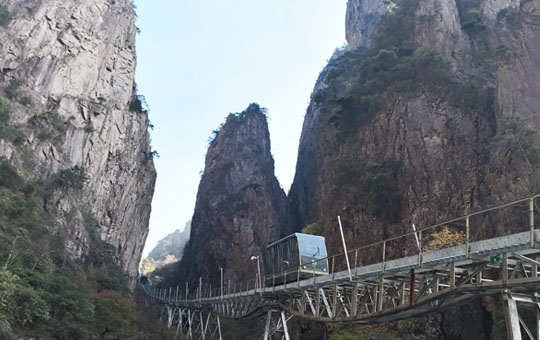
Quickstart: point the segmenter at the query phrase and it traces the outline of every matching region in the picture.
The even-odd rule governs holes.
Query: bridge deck
[[[408,272],[413,268],[418,274],[424,270],[431,271],[434,264],[439,266],[453,263],[457,266],[474,262],[466,254],[466,245],[461,245],[421,254],[421,266],[418,255],[409,256],[385,262],[381,262],[350,269],[354,280],[368,280],[372,278],[376,279],[382,274],[390,275],[394,273]],[[470,243],[470,255],[483,257],[505,253],[513,252],[527,254],[540,253],[540,249],[530,248],[530,232],[522,232],[514,234]],[[350,281],[349,270],[343,270],[335,273],[303,280],[273,287],[267,287],[262,290],[262,294],[276,294],[280,292],[289,292],[293,290],[325,285],[337,281]],[[261,289],[252,289],[246,291],[224,295],[223,299],[242,297],[253,295],[260,295]],[[220,300],[221,296],[199,299],[208,302]],[[540,230],[535,230],[535,240],[540,240]]]
[[[465,244],[428,252],[424,251],[419,254],[360,266],[353,268],[272,287],[258,288],[222,295],[202,292],[201,287],[192,299],[180,299],[177,288],[174,298],[171,289],[149,292],[153,297],[178,310],[187,309],[209,310],[228,318],[245,318],[256,317],[268,310],[278,309],[303,318],[329,322],[382,322],[407,318],[435,311],[440,311],[451,308],[483,295],[507,292],[524,294],[540,290],[540,230],[535,229],[534,213],[538,210],[535,201],[540,195],[531,197],[465,216],[418,231],[421,245],[423,232],[450,225],[467,226]],[[470,217],[508,208],[520,215],[525,212],[528,225],[522,227],[527,231],[471,242],[469,236]],[[381,259],[385,258],[387,244],[402,237],[418,236],[414,233],[404,235],[371,245],[382,248]],[[502,226],[505,221],[497,220],[497,225]],[[528,209],[523,209],[522,203],[527,203]]]

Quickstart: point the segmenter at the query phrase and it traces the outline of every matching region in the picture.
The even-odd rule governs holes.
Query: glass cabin
[[[329,271],[328,266],[327,252],[325,244],[325,237],[299,233],[294,233],[267,246],[266,250],[265,263],[266,287],[289,282],[309,278],[320,275],[327,275]]]

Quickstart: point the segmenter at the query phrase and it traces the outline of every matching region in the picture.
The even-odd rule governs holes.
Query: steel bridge
[[[145,286],[145,291],[162,305],[162,314],[166,316],[168,327],[176,327],[177,332],[189,338],[211,339],[222,338],[220,318],[237,319],[251,319],[266,316],[264,339],[290,339],[287,323],[291,317],[334,323],[370,323],[394,321],[444,311],[464,304],[481,296],[492,295],[502,296],[509,340],[525,339],[540,340],[540,228],[536,230],[535,218],[540,221],[539,194],[440,223],[323,259],[329,261],[331,269],[330,274],[269,287],[259,284],[259,280],[233,285],[223,283],[216,289],[201,284],[190,292],[189,287],[161,289]],[[530,322],[531,317],[522,317],[524,312],[533,314],[534,323]],[[406,249],[410,253],[402,252],[396,257],[396,249]],[[519,308],[523,303],[534,308]],[[272,277],[266,277],[266,282],[272,282]]]

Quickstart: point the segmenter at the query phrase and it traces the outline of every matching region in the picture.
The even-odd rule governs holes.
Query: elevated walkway
[[[193,293],[187,297],[178,288],[165,290],[147,289],[147,293],[168,307],[171,324],[180,324],[187,314],[193,311],[234,319],[250,319],[266,314],[269,321],[275,312],[279,313],[278,323],[285,334],[287,315],[324,322],[348,322],[365,323],[394,321],[445,310],[456,307],[484,295],[502,294],[507,312],[507,325],[510,339],[521,339],[521,330],[533,339],[540,340],[540,313],[537,313],[537,329],[533,331],[519,316],[517,303],[530,303],[539,308],[536,292],[540,292],[540,229],[535,229],[535,216],[539,213],[537,202],[540,194],[465,216],[350,251],[346,254],[339,254],[326,258],[331,264],[331,273],[272,287],[259,288],[255,281],[244,290],[238,291],[220,287],[216,290],[203,290],[202,285]],[[440,249],[430,249],[430,243],[440,230],[447,228],[459,235],[459,244],[451,244]],[[389,260],[389,247],[396,243],[414,245],[416,254]],[[493,237],[476,240],[470,235],[480,235],[472,221],[481,221],[481,228],[492,233]],[[367,253],[374,263],[360,264]],[[345,265],[351,258],[354,265],[350,269]],[[270,329],[266,329],[266,338],[270,337]],[[341,271],[335,268],[348,268]]]

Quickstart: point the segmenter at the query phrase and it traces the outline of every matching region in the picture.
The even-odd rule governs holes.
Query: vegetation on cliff
[[[414,28],[415,16],[418,0],[402,0],[393,13],[384,16],[377,35],[370,49],[358,49],[343,53],[336,61],[337,65],[327,76],[328,87],[321,91],[315,98],[318,103],[333,108],[334,114],[329,118],[329,122],[336,127],[339,141],[343,143],[357,132],[361,126],[366,124],[383,109],[386,100],[393,94],[416,96],[420,90],[431,92],[438,95],[444,94],[446,100],[461,108],[465,112],[484,112],[489,115],[493,114],[494,95],[492,90],[483,88],[480,84],[464,84],[456,80],[450,66],[433,50],[416,46],[411,40],[411,33]]]
[[[350,247],[361,246],[411,230],[410,224],[430,225],[435,214],[450,218],[484,206],[491,199],[511,196],[537,186],[538,140],[534,113],[519,112],[513,102],[503,107],[500,103],[509,101],[515,87],[502,89],[501,70],[512,70],[512,62],[524,34],[518,32],[520,11],[507,2],[508,9],[501,10],[488,1],[477,0],[437,1],[401,0],[393,10],[383,17],[371,47],[342,52],[334,57],[321,75],[308,113],[313,121],[309,127],[315,138],[305,138],[307,146],[300,146],[315,154],[316,161],[304,166],[302,176],[316,176],[309,189],[300,181],[296,191],[316,193],[311,203],[308,198],[296,205],[310,214],[304,231],[326,236],[330,252],[341,249],[335,216],[342,216],[346,239]],[[477,327],[487,334],[495,321],[479,304],[473,307],[474,322],[460,316],[445,324],[442,316],[434,316],[424,321],[434,321],[433,329],[454,334],[468,331],[461,328]],[[331,336],[336,339],[377,338],[401,338],[408,334],[421,334],[424,326],[417,330],[405,328],[393,333],[398,327],[392,324],[378,330],[374,327],[354,329],[335,328]],[[449,228],[430,236],[425,245],[429,251],[455,245],[464,240],[462,232]],[[392,255],[407,252],[411,245],[403,245],[390,250]],[[512,189],[498,187],[502,178]],[[538,49],[532,48],[521,53],[535,55]],[[505,80],[516,81],[516,75],[512,74]]]
[[[76,186],[79,177],[76,171],[73,178],[66,170],[45,184],[24,180],[8,162],[2,160],[0,169],[0,338],[5,339],[24,337],[46,336],[56,339],[162,339],[166,337],[152,323],[152,318],[138,310],[126,291],[127,283],[124,273],[114,262],[115,251],[95,234],[91,234],[92,251],[84,264],[73,261],[65,250],[61,236],[63,231],[43,207],[43,200],[53,187],[66,189],[68,185]]]

